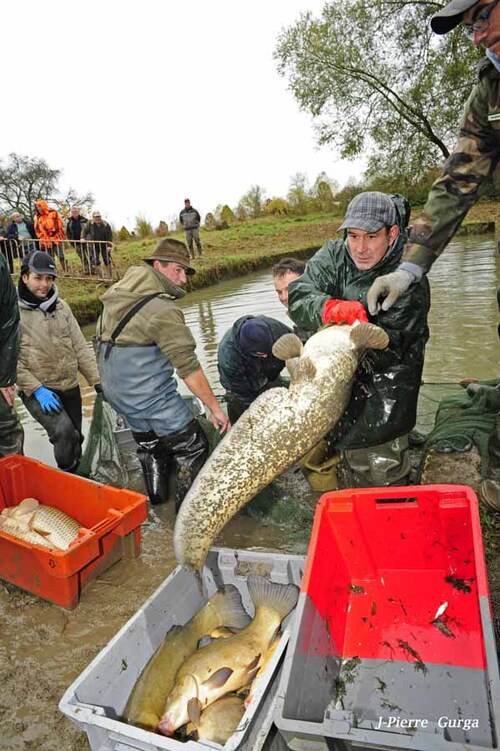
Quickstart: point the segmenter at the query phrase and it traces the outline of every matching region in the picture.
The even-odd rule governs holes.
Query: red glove
[[[357,301],[341,300],[331,299],[326,301],[322,313],[322,318],[323,324],[331,323],[352,325],[355,321],[368,322],[367,312],[361,303]]]

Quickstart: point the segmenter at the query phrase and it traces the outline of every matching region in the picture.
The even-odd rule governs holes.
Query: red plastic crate
[[[34,497],[42,503],[58,508],[82,523],[77,538],[66,551],[55,550],[27,543],[0,531],[0,577],[42,598],[69,609],[75,608],[85,585],[125,555],[137,555],[140,548],[140,526],[147,518],[147,498],[141,494],[104,485],[49,467],[38,461],[17,455],[0,458],[0,509],[17,505],[26,497]]]
[[[453,484],[411,487],[354,489],[323,494],[317,506],[300,596],[277,698],[275,722],[289,745],[304,748],[313,741],[320,749],[340,745],[346,749],[410,749],[414,751],[457,751],[466,747],[474,751],[500,748],[500,683],[477,500],[471,488]]]
[[[316,513],[302,589],[308,592],[318,611],[328,624],[333,644],[340,657],[407,659],[409,654],[399,645],[418,642],[421,660],[479,668],[485,668],[485,659],[479,597],[489,598],[476,496],[470,487],[451,485],[349,490],[329,493],[322,496]],[[437,605],[449,603],[441,618],[441,633],[454,631],[454,624],[459,624],[460,638],[438,636],[435,620]]]

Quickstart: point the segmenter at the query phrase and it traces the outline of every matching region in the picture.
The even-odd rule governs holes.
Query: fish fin
[[[259,667],[260,662],[262,654],[260,652],[244,669],[250,672]]]
[[[278,612],[281,621],[285,618],[297,604],[299,589],[296,585],[292,584],[285,585],[271,582],[267,579],[259,575],[253,574],[248,576],[247,583],[249,592],[256,609],[263,606],[272,608]]]
[[[196,729],[199,726],[202,706],[200,700],[197,698],[191,698],[187,704],[187,712],[190,720]]]
[[[209,678],[202,682],[202,686],[206,689],[212,689],[221,688],[228,680],[234,671],[228,667],[223,667],[214,672]]]
[[[165,638],[176,635],[178,633],[182,631],[184,627],[183,626],[179,624],[174,624],[169,630],[165,636]]]
[[[371,323],[361,323],[357,326],[353,327],[350,333],[351,340],[358,349],[385,349],[389,343],[389,336],[385,330]]]
[[[316,368],[313,363],[308,357],[300,358],[296,357],[286,362],[286,365],[293,383],[296,383],[305,380],[312,380],[316,374]]]
[[[229,584],[221,587],[213,597],[209,601],[205,607],[203,617],[204,626],[201,631],[205,633],[210,633],[215,627],[223,625],[230,628],[242,629],[248,626],[251,621],[243,606],[240,593],[235,585]]]
[[[206,646],[210,644],[216,640],[216,639],[207,634],[207,635],[202,636],[198,641],[197,646],[197,650],[203,649]]]
[[[38,500],[34,498],[24,498],[17,506],[9,508],[9,515],[15,518],[19,518],[23,516],[28,514],[32,514],[39,508],[40,504]]]
[[[301,356],[303,346],[301,341],[297,335],[292,333],[288,333],[280,337],[273,345],[272,350],[273,355],[278,359],[285,361]]]
[[[257,667],[247,673],[246,675],[246,679],[248,683],[252,683],[258,674],[259,672],[259,667]]]

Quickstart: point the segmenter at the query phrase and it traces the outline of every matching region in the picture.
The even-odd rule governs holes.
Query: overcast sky
[[[278,34],[308,9],[319,16],[324,0],[212,0],[119,2],[108,0],[69,3],[55,0],[48,5],[22,0],[2,6],[2,48],[5,72],[2,159],[12,152],[45,159],[50,167],[63,170],[62,187],[72,186],[80,193],[91,191],[102,214],[118,228],[124,223],[131,229],[137,214],[143,214],[156,226],[161,218],[168,221],[182,209],[185,196],[203,215],[222,202],[234,207],[252,185],[259,184],[268,196],[286,196],[292,174],[306,172],[311,184],[322,170],[343,185],[349,177],[358,177],[363,169],[360,162],[341,162],[331,149],[316,147],[312,117],[300,111],[284,80],[278,76],[272,55]]]

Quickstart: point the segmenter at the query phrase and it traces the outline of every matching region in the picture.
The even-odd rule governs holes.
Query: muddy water
[[[140,558],[120,562],[87,587],[76,610],[67,612],[8,585],[0,583],[0,749],[44,751],[81,751],[88,748],[86,736],[58,713],[57,705],[64,691],[119,628],[160,584],[175,565],[171,543],[174,518],[170,506],[152,509],[144,526]],[[497,312],[495,298],[496,285],[500,283],[500,262],[493,236],[460,240],[450,246],[432,271],[431,337],[427,351],[419,421],[424,426],[430,422],[437,399],[463,377],[493,378],[498,375],[499,348],[496,333]],[[264,272],[228,282],[188,295],[181,305],[198,342],[198,355],[217,393],[222,393],[217,378],[216,359],[217,341],[237,317],[249,313],[265,313],[289,324],[286,313],[273,292],[270,272]],[[218,542],[222,545],[303,552],[306,544],[304,536],[293,534],[296,530],[263,523],[243,514],[229,524]],[[26,433],[25,453],[53,465],[52,450],[42,429],[21,409]],[[85,425],[87,429],[92,409],[93,389],[84,389]],[[304,491],[301,479],[291,477],[284,488],[285,495]],[[313,506],[316,496],[308,493],[305,502]]]

